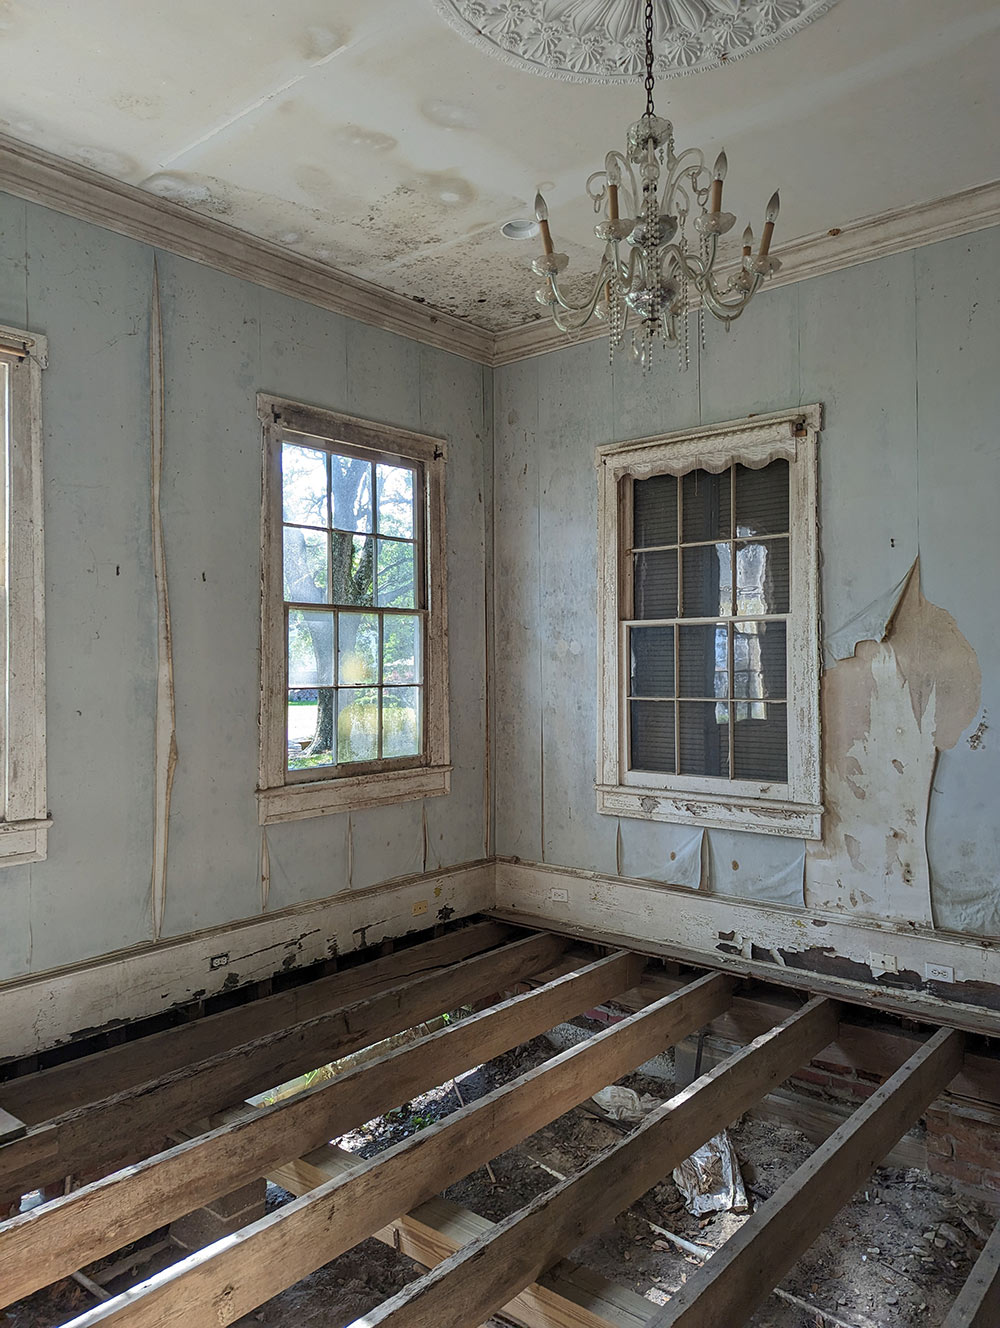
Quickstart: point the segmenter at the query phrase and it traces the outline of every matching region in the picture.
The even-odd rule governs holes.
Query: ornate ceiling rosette
[[[515,67],[572,82],[631,83],[643,72],[643,0],[433,0],[443,16],[469,40]],[[658,78],[685,75],[716,67],[781,41],[832,8],[838,0],[654,0],[655,73]]]

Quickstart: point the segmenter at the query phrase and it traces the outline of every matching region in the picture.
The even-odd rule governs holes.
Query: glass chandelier
[[[655,342],[677,348],[682,369],[687,367],[689,352],[688,311],[696,310],[702,338],[704,309],[728,326],[740,315],[767,276],[778,270],[781,263],[769,253],[779,209],[778,192],[769,199],[757,253],[750,225],[744,229],[741,266],[722,283],[716,273],[719,238],[733,227],[736,217],[720,209],[728,161],[723,150],[709,173],[702,151],[692,147],[675,154],[672,124],[654,113],[653,0],[645,0],[645,114],[628,129],[626,153],[611,150],[602,169],[588,177],[587,193],[601,219],[593,229],[606,248],[589,296],[580,304],[571,303],[560,290],[559,279],[570,259],[554,250],[545,199],[538,192],[534,205],[545,252],[533,261],[532,270],[543,279],[535,298],[550,310],[554,323],[565,333],[577,332],[593,318],[607,322],[611,357],[623,346],[630,321],[639,320],[631,336],[631,354],[647,371],[653,361]],[[693,212],[693,238],[685,233]]]

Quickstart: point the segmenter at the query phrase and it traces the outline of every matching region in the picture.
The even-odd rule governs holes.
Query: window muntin
[[[320,449],[311,443],[282,442],[282,558],[287,650],[287,768],[290,773],[323,768],[358,772],[378,762],[420,759],[423,751],[423,625],[426,614],[422,493],[424,472],[418,462],[360,456],[334,444]]]
[[[632,575],[626,580],[623,609],[630,664],[627,694],[629,768],[636,771],[787,782],[786,641],[790,583],[789,462],[779,457],[758,471],[736,464],[716,473],[695,469],[680,477],[667,474],[632,481],[631,546],[626,551]]]
[[[261,393],[257,399],[263,434],[260,765],[257,794],[259,821],[265,824],[445,794],[450,791],[446,585],[445,441]]]
[[[821,407],[808,407],[599,448],[599,737],[596,790],[599,812],[816,839],[822,827],[819,726],[819,605],[816,462]]]

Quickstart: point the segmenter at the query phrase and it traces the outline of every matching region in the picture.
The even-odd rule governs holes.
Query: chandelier
[[[728,327],[740,315],[766,277],[779,270],[780,262],[769,253],[780,206],[777,191],[770,198],[756,254],[751,226],[745,227],[740,267],[723,281],[716,273],[719,239],[735,225],[735,215],[720,210],[728,161],[723,150],[709,173],[702,151],[693,147],[675,153],[672,123],[654,114],[653,0],[645,0],[645,114],[628,129],[625,154],[613,149],[606,155],[604,169],[589,176],[586,188],[600,219],[593,230],[606,247],[589,296],[577,305],[564,296],[559,281],[570,260],[554,248],[545,200],[539,191],[534,204],[545,252],[533,261],[532,269],[542,280],[535,299],[549,310],[557,327],[565,333],[576,333],[594,318],[608,323],[610,358],[626,344],[626,332],[632,323],[631,354],[647,371],[652,364],[656,342],[677,348],[682,369],[689,360],[689,311],[696,310],[703,340],[705,309]],[[695,235],[686,233],[691,220]]]

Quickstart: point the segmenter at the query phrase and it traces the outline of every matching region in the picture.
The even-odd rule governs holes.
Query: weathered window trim
[[[596,787],[598,811],[604,814],[736,829],[814,839],[822,834],[819,691],[819,587],[817,522],[817,438],[821,425],[821,406],[811,405],[762,416],[645,439],[607,445],[596,450],[599,479],[599,737]],[[620,548],[624,520],[621,479],[666,473],[681,475],[697,468],[717,473],[736,462],[758,467],[782,457],[790,460],[790,531],[792,571],[788,655],[788,734],[789,778],[785,784],[631,772],[626,767],[625,673],[627,664],[619,611],[623,564]]]
[[[383,805],[450,793],[451,776],[448,701],[445,500],[445,443],[441,439],[393,428],[261,393],[256,400],[263,427],[261,680],[259,785],[257,793],[259,823],[266,824]],[[427,589],[425,677],[425,742],[423,756],[405,762],[387,761],[385,769],[354,775],[335,774],[311,779],[287,770],[285,714],[287,663],[283,612],[281,442],[292,437],[304,442],[310,437],[343,444],[374,456],[392,455],[421,462],[425,478]]]
[[[0,492],[0,511],[5,511],[0,554],[0,585],[5,595],[0,611],[0,658],[3,662],[4,695],[0,699],[0,757],[3,763],[0,787],[0,867],[43,860],[46,856],[49,819],[47,807],[45,752],[45,666],[41,376],[48,359],[46,338],[0,326],[0,358],[8,365],[9,403],[9,431],[0,461],[4,468]],[[7,433],[0,419],[0,442]]]

